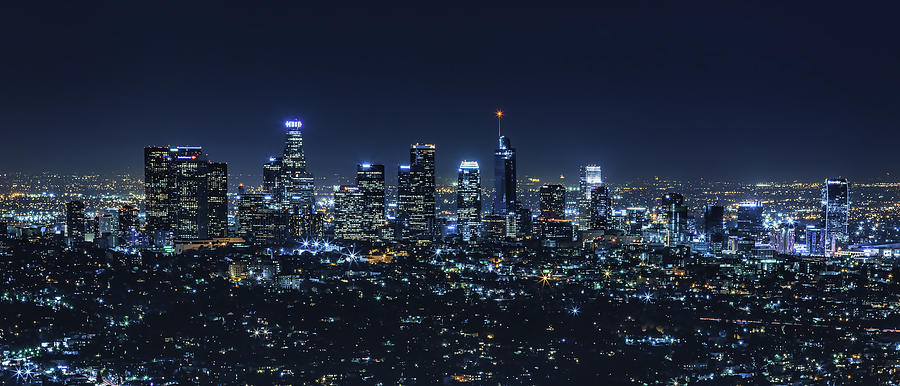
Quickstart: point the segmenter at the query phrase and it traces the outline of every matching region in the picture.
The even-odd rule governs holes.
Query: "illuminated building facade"
[[[579,180],[579,185],[580,193],[578,199],[578,220],[585,223],[589,223],[592,215],[591,204],[592,194],[593,190],[603,184],[601,167],[593,164],[589,165],[583,165],[580,167]],[[590,224],[581,224],[582,227]]]
[[[427,195],[425,191],[426,170],[421,165],[401,165],[398,169],[398,212],[397,221],[399,225],[401,238],[407,240],[432,240],[432,226],[429,222],[426,201]]]
[[[288,228],[287,219],[287,212],[274,203],[273,197],[269,194],[248,194],[241,194],[238,203],[238,234],[252,245],[274,245],[282,243],[286,240]]]
[[[168,240],[168,233],[178,239],[204,239],[209,237],[212,223],[213,231],[223,235],[227,232],[227,164],[209,162],[200,147],[182,146],[173,148],[155,147],[145,147],[145,192],[147,211],[147,228],[155,244],[162,245]]]
[[[80,242],[84,241],[85,221],[85,206],[84,202],[75,200],[66,203],[66,227],[67,235],[73,242]]]
[[[308,172],[303,143],[302,128],[302,122],[298,120],[288,120],[283,123],[286,130],[285,139],[285,144],[282,157],[271,157],[263,166],[263,185],[266,192],[272,195],[273,199],[285,208],[293,206],[306,206],[313,207],[315,203],[314,194],[314,179],[312,174]]]
[[[759,201],[743,201],[739,203],[737,213],[737,232],[739,236],[756,240],[760,240],[765,233],[763,221],[763,204]]]
[[[660,200],[660,205],[657,212],[662,213],[666,228],[665,242],[668,247],[680,241],[683,233],[686,227],[688,213],[687,208],[684,204],[684,196],[678,193],[673,193],[669,192],[662,196]]]
[[[839,250],[846,249],[849,243],[849,214],[850,210],[849,191],[849,184],[847,180],[842,178],[836,179],[826,179],[823,185],[822,192],[821,213],[825,252],[831,254]]]
[[[516,161],[516,151],[511,146],[509,138],[500,135],[499,140],[499,145],[495,152],[494,183],[494,194],[495,194],[492,213],[499,216],[508,217],[509,212],[515,214],[517,207],[517,193],[516,186],[517,182]]]
[[[565,219],[566,190],[564,186],[556,184],[542,185],[539,192],[539,199],[540,219]]]
[[[474,161],[462,161],[458,169],[457,200],[457,228],[463,240],[468,241],[477,239],[481,226],[482,202],[480,168],[478,163]]]
[[[423,173],[421,193],[423,195],[423,214],[425,219],[427,230],[424,236],[429,239],[434,239],[437,234],[436,209],[436,193],[435,170],[435,145],[431,144],[420,144],[418,143],[411,146],[410,151],[410,165],[422,167]]]
[[[334,188],[334,234],[336,239],[345,240],[365,240],[368,236],[365,229],[367,222],[365,211],[365,198],[363,193],[359,187],[355,186],[342,185]]]
[[[356,184],[362,194],[363,202],[363,208],[362,212],[363,220],[363,228],[362,232],[367,240],[376,240],[385,238],[387,228],[385,208],[385,169],[384,165],[379,165],[364,163],[357,166]]]

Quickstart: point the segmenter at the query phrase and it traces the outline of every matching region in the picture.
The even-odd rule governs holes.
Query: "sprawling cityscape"
[[[900,140],[900,57],[897,53],[897,4],[804,2],[600,2],[582,7],[428,3],[399,7],[384,3],[236,2],[51,2],[0,4],[0,35],[5,36],[0,66],[0,384],[83,385],[751,385],[900,385],[900,183],[896,145]]]
[[[4,275],[0,305],[1,377],[12,382],[135,384],[200,383],[493,383],[506,384],[581,383],[604,378],[616,383],[892,383],[900,377],[900,340],[897,271],[900,183],[856,183],[831,175],[818,182],[757,183],[685,182],[656,179],[613,185],[604,182],[601,165],[583,165],[577,178],[541,179],[519,175],[512,138],[500,134],[493,158],[494,182],[482,181],[480,162],[460,159],[456,181],[441,184],[434,171],[441,161],[438,144],[411,144],[408,163],[389,168],[377,163],[359,163],[354,184],[323,186],[307,169],[301,120],[286,120],[284,150],[261,165],[262,186],[230,182],[226,163],[214,161],[198,146],[148,146],[143,149],[144,175],[0,175],[0,254]]]

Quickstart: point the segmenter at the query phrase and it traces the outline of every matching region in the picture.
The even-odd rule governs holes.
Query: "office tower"
[[[147,213],[147,229],[155,245],[162,245],[172,236],[179,239],[204,239],[209,237],[211,220],[216,226],[227,223],[227,170],[224,163],[210,163],[200,147],[183,146],[174,148],[154,147],[145,147],[145,190]],[[217,212],[210,214],[211,193],[213,199],[212,206]]]
[[[471,241],[477,239],[481,225],[481,214],[482,209],[480,169],[479,164],[475,161],[462,161],[458,169],[457,200],[457,228],[464,241]]]
[[[517,207],[516,202],[516,186],[517,182],[516,167],[516,153],[515,149],[511,147],[509,139],[504,136],[500,136],[498,149],[495,151],[494,200],[492,213],[499,216],[507,217],[509,213],[515,213]]]
[[[170,165],[171,158],[169,147],[145,147],[144,154],[145,176],[144,180],[146,209],[146,228],[151,238],[158,246],[162,240],[161,233],[171,231],[169,194],[172,188],[171,184]]]
[[[604,185],[601,185],[593,188],[590,194],[591,199],[590,210],[590,229],[593,231],[605,231],[609,229],[609,225],[611,214],[611,200],[608,187]]]
[[[825,254],[825,243],[824,230],[811,225],[807,226],[805,235],[806,239],[806,247],[809,255],[820,256]]]
[[[208,167],[208,213],[209,217],[208,234],[209,237],[226,237],[228,232],[228,210],[227,187],[228,176],[227,169],[227,163],[221,162],[209,162]]]
[[[383,239],[387,235],[386,230],[385,195],[385,169],[384,165],[375,165],[367,163],[358,165],[356,183],[363,197],[363,233],[368,240],[376,240]]]
[[[505,217],[492,214],[483,217],[482,222],[482,227],[485,238],[489,240],[498,241],[503,239],[507,236],[506,227],[507,223]]]
[[[263,191],[272,195],[274,199],[280,201],[284,194],[281,183],[281,179],[283,159],[282,157],[273,157],[268,158],[270,160],[263,165]]]
[[[140,228],[139,220],[138,216],[139,212],[138,208],[128,205],[123,205],[118,208],[118,234],[122,245],[129,246],[135,246],[138,238],[137,235]]]
[[[71,201],[66,204],[66,224],[67,236],[75,242],[80,242],[84,241],[85,221],[85,216],[84,212],[85,206],[83,201]],[[6,232],[5,228],[1,231]]]
[[[826,179],[823,186],[822,191],[821,213],[822,219],[822,228],[824,232],[824,245],[826,254],[832,254],[842,249],[846,249],[849,243],[849,184],[847,180],[842,178],[836,179]]]
[[[245,194],[240,195],[238,203],[238,235],[251,245],[276,245],[284,243],[287,237],[288,228],[287,211],[277,206],[271,194]]]
[[[704,218],[704,233],[712,251],[716,252],[721,251],[725,241],[724,222],[724,207],[716,205],[708,205],[705,207]]]
[[[334,234],[336,239],[345,240],[363,240],[367,238],[364,227],[366,223],[364,195],[360,188],[355,186],[342,185],[334,189]]]
[[[321,210],[314,210],[312,207],[306,206],[304,207],[290,208],[290,233],[295,239],[321,238],[325,238],[325,217],[324,208]]]
[[[422,192],[424,195],[424,214],[427,225],[427,232],[426,237],[432,239],[438,234],[437,230],[436,215],[436,193],[435,170],[435,145],[431,144],[417,144],[411,145],[410,154],[410,165],[420,166],[424,170],[423,187]]]
[[[208,181],[209,161],[205,159],[201,147],[178,147],[172,154],[172,175],[174,187],[174,200],[172,205],[174,214],[174,235],[176,239],[204,239],[208,237],[209,216],[208,207]]]
[[[542,185],[539,192],[539,199],[540,219],[565,219],[566,190],[564,186],[556,184]]]
[[[314,179],[312,174],[307,171],[307,166],[303,144],[302,128],[302,122],[298,120],[288,120],[283,123],[286,130],[285,144],[282,157],[271,157],[263,166],[264,188],[266,192],[270,193],[275,201],[284,207],[297,206],[308,206],[313,207],[315,203],[314,192]]]
[[[782,223],[773,229],[770,235],[771,245],[776,252],[780,254],[793,254],[794,250],[795,228],[793,223]]]
[[[590,221],[592,213],[591,208],[591,195],[594,189],[602,185],[602,178],[601,167],[596,165],[582,165],[580,168],[579,185],[580,193],[578,199],[578,216],[582,227],[586,227]]]
[[[626,234],[635,236],[642,235],[646,219],[647,208],[643,207],[628,207],[626,210]]]
[[[739,236],[756,240],[762,239],[765,232],[763,221],[763,204],[759,201],[743,201],[739,203],[737,213],[738,217],[737,222],[737,231]]]
[[[657,211],[663,214],[663,218],[666,226],[666,233],[665,238],[667,246],[671,246],[680,241],[686,225],[687,219],[687,208],[684,204],[684,199],[683,195],[676,193],[666,193],[660,200],[660,205]]]
[[[397,220],[401,230],[401,237],[406,240],[432,240],[431,225],[428,223],[425,188],[426,172],[422,166],[416,165],[401,165],[398,169],[398,213]]]

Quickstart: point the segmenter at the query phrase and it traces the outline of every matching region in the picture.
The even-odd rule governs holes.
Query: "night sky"
[[[352,174],[358,161],[385,163],[390,171],[408,159],[409,143],[437,143],[438,174],[450,177],[461,159],[477,159],[489,178],[496,139],[495,109],[505,110],[504,131],[518,150],[519,175],[576,175],[579,163],[598,162],[612,183],[653,176],[739,180],[794,179],[818,180],[834,175],[862,181],[895,170],[900,121],[900,31],[896,10],[855,3],[732,4],[683,2],[639,3],[626,1],[595,9],[436,8],[404,9],[312,9],[295,2],[263,7],[254,2],[158,3],[30,2],[0,7],[0,130],[2,137],[0,171],[131,172],[142,174],[142,148],[147,145],[202,145],[213,160],[229,162],[232,173],[259,173],[266,158],[282,150],[284,118],[301,117],[310,169],[315,174]]]

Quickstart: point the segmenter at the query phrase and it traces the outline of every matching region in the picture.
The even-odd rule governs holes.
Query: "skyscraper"
[[[85,220],[85,216],[84,211],[85,207],[84,202],[75,200],[76,201],[71,201],[66,204],[66,226],[67,236],[72,239],[73,242],[84,242]]]
[[[162,234],[171,230],[169,193],[172,189],[170,167],[171,156],[169,147],[145,147],[144,156],[145,176],[144,180],[146,207],[146,228],[152,241],[156,244],[160,244],[164,238]]]
[[[714,252],[721,251],[725,241],[724,222],[724,207],[716,205],[707,205],[704,214],[704,232],[706,236],[706,239],[710,246],[710,250]]]
[[[579,184],[580,194],[578,198],[579,220],[582,223],[581,226],[589,225],[592,213],[591,209],[591,194],[594,188],[601,186],[603,183],[602,178],[601,167],[593,164],[589,165],[582,165],[580,168]]]
[[[825,254],[831,254],[842,249],[846,249],[849,243],[849,213],[850,209],[849,194],[849,184],[847,180],[842,178],[836,179],[826,179],[823,185],[822,192],[821,212],[822,214],[822,228],[824,232]]]
[[[334,232],[335,238],[343,240],[363,240],[368,238],[365,228],[367,220],[365,210],[364,194],[359,187],[355,186],[342,185],[334,189]]]
[[[759,201],[743,201],[738,204],[737,232],[739,236],[755,240],[759,240],[763,238],[765,231],[763,224],[763,204]]]
[[[274,203],[273,195],[267,194],[256,194],[242,193],[238,201],[238,234],[250,244],[255,245],[275,245],[283,243],[286,239],[288,231],[287,211]]]
[[[482,197],[481,196],[481,181],[479,164],[475,161],[462,161],[458,169],[457,200],[457,228],[463,240],[468,241],[477,239],[481,226]]]
[[[227,169],[224,163],[210,163],[200,147],[183,146],[174,148],[154,147],[145,147],[145,192],[147,212],[147,228],[155,245],[163,245],[168,239],[169,235],[182,239],[203,239],[210,236],[210,223],[213,223],[217,232],[224,232],[227,222]],[[214,212],[210,213],[210,202],[211,196]]]
[[[422,182],[423,186],[422,189],[425,221],[427,225],[426,237],[432,239],[438,234],[437,230],[436,213],[436,193],[435,170],[435,145],[431,144],[420,144],[418,143],[411,146],[410,153],[410,165],[415,165],[421,167],[424,173]]]
[[[398,212],[397,221],[401,229],[401,238],[408,240],[432,240],[431,226],[428,221],[425,189],[426,171],[421,165],[401,165],[398,169]]]
[[[208,172],[208,208],[209,222],[208,233],[209,237],[226,237],[228,232],[228,216],[227,184],[228,178],[227,163],[221,162],[210,162]]]
[[[663,218],[666,226],[666,245],[670,246],[680,241],[686,226],[687,218],[687,208],[684,204],[684,196],[678,193],[667,193],[660,198],[660,205],[657,212],[663,214]]]
[[[298,120],[288,120],[283,123],[286,130],[285,144],[282,157],[270,157],[263,167],[264,190],[272,195],[274,200],[285,208],[293,206],[314,206],[315,202],[314,195],[314,179],[312,174],[308,172],[303,143],[302,128],[302,122]]]
[[[565,218],[566,190],[564,186],[556,184],[547,184],[540,187],[539,195],[540,217],[543,219],[561,219]]]
[[[508,213],[515,213],[517,208],[516,187],[517,182],[516,167],[516,153],[515,149],[511,147],[510,140],[504,136],[500,136],[498,149],[495,152],[494,200],[492,213],[499,216],[508,217]]]
[[[605,231],[610,228],[611,206],[611,201],[608,187],[604,185],[601,185],[593,188],[590,194],[591,198],[590,213],[590,229],[593,231]]]
[[[384,165],[375,165],[367,163],[358,165],[356,179],[356,183],[363,197],[363,233],[368,240],[376,240],[384,238],[387,234],[386,233],[385,192],[385,169]]]

